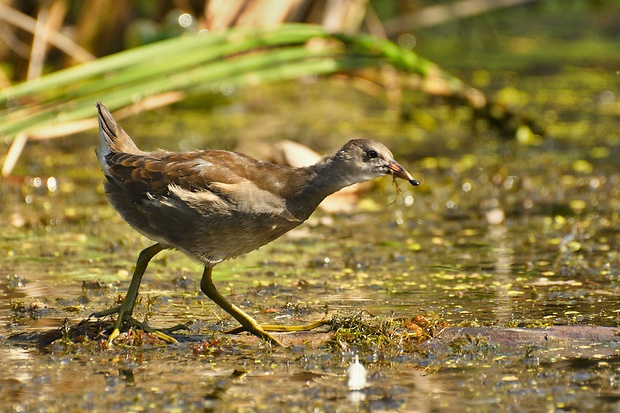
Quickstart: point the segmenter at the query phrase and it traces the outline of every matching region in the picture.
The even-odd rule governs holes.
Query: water
[[[327,332],[325,327],[314,332],[279,335],[289,348],[273,350],[253,337],[222,334],[236,325],[198,291],[200,267],[178,252],[163,252],[147,270],[135,315],[160,328],[189,321],[190,331],[179,333],[179,345],[167,346],[147,335],[137,334],[111,348],[101,339],[58,340],[43,350],[7,339],[12,334],[49,331],[85,319],[91,313],[111,306],[126,290],[137,253],[150,244],[122,222],[105,200],[95,156],[95,132],[55,141],[30,143],[14,177],[1,186],[0,285],[0,363],[7,373],[0,379],[0,394],[6,411],[154,410],[165,411],[542,411],[617,411],[620,398],[617,329],[620,307],[619,209],[620,199],[617,74],[607,67],[615,49],[590,60],[592,67],[565,66],[561,56],[521,71],[490,72],[489,93],[544,120],[548,136],[524,143],[503,138],[483,121],[471,123],[471,111],[425,101],[417,94],[406,94],[404,114],[427,122],[401,122],[385,104],[334,81],[261,87],[237,94],[231,102],[211,112],[189,105],[123,120],[122,124],[141,147],[253,149],[260,140],[294,139],[324,152],[357,135],[384,141],[422,186],[395,188],[388,177],[373,184],[363,195],[355,212],[334,215],[319,211],[304,226],[260,250],[215,267],[214,282],[225,295],[265,323],[295,324],[333,317],[353,317],[388,329],[355,339],[355,331]],[[446,52],[426,50],[425,54],[474,83],[484,77],[479,68],[470,69],[472,56],[451,60]],[[346,372],[356,352],[368,370],[369,387],[354,395],[348,390]],[[526,66],[541,56],[512,50],[513,58]],[[434,326],[434,338],[418,336],[420,319]],[[454,41],[452,36],[437,32],[437,44]],[[481,66],[506,69],[501,59]]]

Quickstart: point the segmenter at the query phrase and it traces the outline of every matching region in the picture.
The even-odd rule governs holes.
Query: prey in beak
[[[388,164],[388,168],[391,174],[396,177],[408,181],[411,185],[416,186],[420,185],[419,181],[414,179],[413,178],[410,173],[406,171],[403,167],[394,160],[390,160]]]

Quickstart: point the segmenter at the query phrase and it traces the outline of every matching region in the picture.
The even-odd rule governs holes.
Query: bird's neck
[[[314,165],[298,169],[298,171],[303,177],[303,185],[297,188],[296,193],[290,198],[289,208],[296,210],[297,214],[300,218],[306,219],[326,197],[349,185],[356,183],[357,181],[340,162],[332,157],[326,157]]]
[[[358,182],[357,178],[336,154],[322,159],[314,165],[309,167],[314,173],[308,184],[308,190],[312,191],[325,197],[345,187],[349,186]]]

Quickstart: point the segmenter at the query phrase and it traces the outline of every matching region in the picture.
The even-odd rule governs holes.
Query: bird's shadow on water
[[[22,331],[8,336],[7,342],[13,345],[29,348],[35,348],[44,353],[48,353],[54,344],[71,344],[67,348],[69,352],[81,345],[95,344],[103,350],[115,347],[133,348],[158,347],[165,346],[169,343],[161,339],[156,332],[160,330],[145,331],[140,328],[135,328],[129,323],[124,323],[120,335],[112,342],[108,341],[110,334],[114,328],[114,320],[88,318],[75,323],[66,318],[61,326],[51,329]],[[212,353],[215,347],[239,344],[246,344],[250,346],[260,344],[270,347],[269,343],[263,342],[238,328],[226,332],[216,331],[215,327],[211,333],[197,333],[186,325],[182,324],[162,331],[168,336],[175,339],[180,346],[189,346],[195,354]],[[288,334],[287,345],[296,345],[304,341],[309,341],[317,342],[317,338],[322,342],[327,342],[332,336],[330,331],[332,327],[328,325],[311,331],[305,331]]]
[[[114,322],[110,320],[94,320],[89,318],[72,325],[67,318],[60,327],[43,331],[29,331],[16,333],[9,336],[8,341],[13,344],[29,347],[35,347],[43,352],[47,352],[48,347],[59,340],[63,340],[76,344],[91,342],[107,343],[110,334],[114,327]],[[117,343],[123,346],[132,346],[136,347],[149,346],[164,343],[154,334],[125,325]],[[170,334],[179,342],[190,343],[204,341],[211,337],[210,335],[194,334]],[[105,347],[112,344],[108,343]]]

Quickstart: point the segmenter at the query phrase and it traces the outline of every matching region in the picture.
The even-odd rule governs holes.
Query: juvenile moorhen
[[[109,338],[110,342],[117,337],[125,321],[156,333],[165,340],[174,342],[173,338],[162,332],[151,329],[133,318],[132,313],[142,276],[150,260],[163,249],[176,249],[205,264],[200,286],[204,293],[239,322],[245,330],[276,345],[282,344],[267,331],[288,331],[311,328],[321,323],[295,327],[262,326],[218,292],[212,281],[212,268],[220,262],[254,250],[276,239],[305,221],[325,197],[347,186],[385,175],[391,175],[408,181],[413,185],[420,185],[406,170],[395,161],[392,154],[383,144],[366,139],[351,140],[339,150],[309,167],[297,168],[275,165],[238,153],[219,150],[172,152],[161,150],[150,152],[141,151],[127,134],[116,122],[103,104],[97,103],[100,143],[97,154],[100,165],[106,179],[104,186],[110,203],[130,226],[156,243],[141,252],[126,296],[120,305],[92,315],[96,317],[118,314]]]

